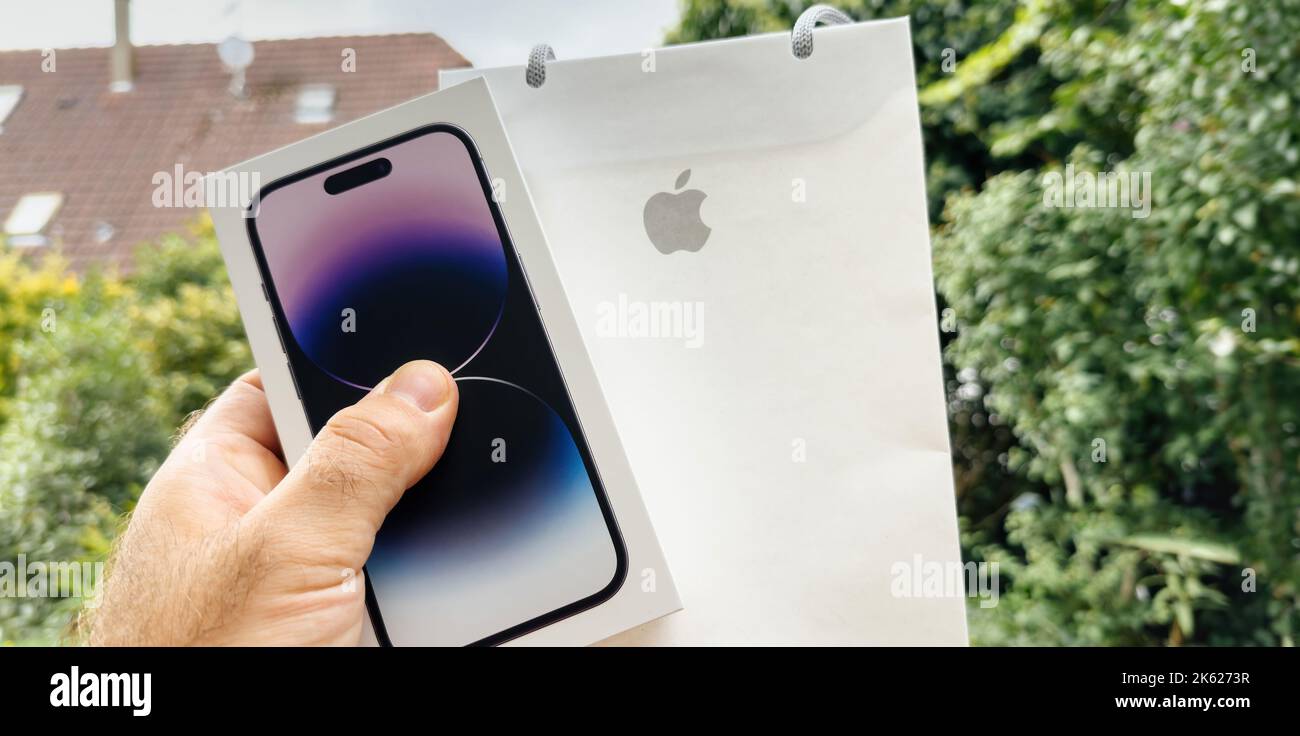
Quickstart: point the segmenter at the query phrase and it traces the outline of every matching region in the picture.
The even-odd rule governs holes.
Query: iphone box
[[[288,463],[297,462],[334,405],[320,396],[349,403],[405,360],[430,357],[451,369],[461,390],[461,408],[446,456],[426,481],[453,464],[437,481],[455,488],[412,488],[390,515],[367,565],[374,640],[396,644],[590,644],[680,609],[679,597],[551,255],[529,193],[486,83],[475,80],[387,109],[208,176],[206,194],[233,288]],[[350,316],[333,301],[342,292],[355,305],[355,336],[321,332],[320,323]],[[488,454],[509,471],[486,467]],[[319,311],[304,318],[304,303]]]

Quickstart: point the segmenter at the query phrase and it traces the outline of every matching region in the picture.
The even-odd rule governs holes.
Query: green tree
[[[10,356],[6,366],[8,400],[0,417],[0,561],[95,562],[104,560],[120,524],[170,447],[169,438],[186,414],[201,407],[252,362],[211,226],[204,222],[190,238],[170,237],[141,251],[134,274],[124,279],[111,274],[76,277],[57,259],[34,267],[5,255],[0,260],[7,277],[0,289],[2,355]],[[82,602],[74,598],[0,598],[0,642],[38,643],[59,641]]]
[[[0,433],[0,560],[15,562],[23,555],[30,562],[91,562],[104,557],[115,531],[115,513],[130,507],[166,450],[168,431],[160,421],[148,361],[100,284],[81,290],[78,301],[64,310],[53,330],[35,332],[19,342],[15,350],[21,366],[11,417]],[[0,640],[53,641],[59,636],[80,601],[64,598],[0,598]]]

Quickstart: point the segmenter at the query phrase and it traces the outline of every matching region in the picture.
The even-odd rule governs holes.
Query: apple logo
[[[665,254],[681,250],[692,252],[699,251],[710,236],[711,230],[701,219],[700,208],[707,195],[702,190],[692,189],[676,193],[662,192],[654,194],[645,204],[643,217],[646,233],[656,249]],[[687,183],[692,172],[689,168],[679,174],[674,189],[681,190]]]

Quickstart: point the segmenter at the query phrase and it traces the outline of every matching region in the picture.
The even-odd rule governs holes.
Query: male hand
[[[265,394],[256,370],[238,379],[192,424],[146,488],[109,564],[100,607],[87,613],[83,621],[93,645],[358,644],[366,617],[362,569],[384,518],[406,490],[430,470],[446,446],[458,405],[457,386],[444,368],[424,360],[403,365],[361,401],[335,414],[291,471],[285,468]]]

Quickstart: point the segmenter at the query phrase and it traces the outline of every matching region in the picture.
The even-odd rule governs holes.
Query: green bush
[[[178,425],[187,414],[202,407],[236,377],[254,365],[220,252],[210,228],[202,227],[194,243],[178,237],[164,238],[160,248],[142,248],[137,258],[137,270],[129,281],[138,296],[131,317],[148,349],[160,393],[167,408],[166,420],[170,427]]]
[[[60,261],[34,267],[8,256],[0,264],[7,278],[0,290],[0,321],[5,331],[0,354],[6,355],[5,408],[0,433],[0,560],[91,562],[104,560],[123,514],[129,510],[169,448],[169,437],[187,413],[199,408],[252,362],[211,227],[204,225],[193,240],[174,237],[142,251],[132,276],[94,275],[79,279],[66,274]],[[81,602],[67,598],[0,598],[0,642],[36,643],[60,640]]]
[[[999,562],[1004,591],[995,609],[969,608],[976,644],[1294,644],[1300,621],[1300,410],[1290,398],[1300,392],[1300,306],[1297,301],[1300,229],[1298,100],[1300,1],[1286,0],[1246,4],[1029,0],[1021,2],[835,2],[859,19],[911,14],[935,233],[935,271],[939,298],[959,327],[944,338],[958,503],[967,558]],[[1136,220],[1127,209],[1045,207],[1045,174],[1074,170],[1149,172],[1155,200],[1149,218]],[[808,3],[690,0],[677,41],[788,28]],[[944,50],[958,63],[945,69]]]

